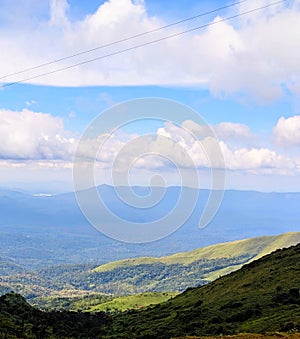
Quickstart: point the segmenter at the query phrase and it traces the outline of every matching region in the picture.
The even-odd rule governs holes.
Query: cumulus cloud
[[[228,139],[232,138],[236,139],[249,139],[253,138],[253,135],[250,130],[248,126],[243,124],[237,123],[227,122],[223,122],[213,127],[218,137],[222,139]]]
[[[130,135],[126,136],[126,138],[117,133],[111,134],[102,134],[94,138],[85,138],[80,141],[78,148],[76,151],[76,157],[83,161],[97,161],[102,164],[103,167],[108,168],[112,166],[114,160],[118,155],[121,150],[126,144],[129,141]]]
[[[181,127],[167,122],[164,127],[159,128],[155,134],[145,136],[122,134],[102,135],[95,139],[84,140],[81,146],[79,154],[83,159],[96,160],[97,167],[120,172],[128,172],[131,168],[164,171],[171,170],[175,168],[187,169],[192,167],[198,169],[223,168],[234,171],[242,171],[254,174],[287,174],[292,175],[298,173],[300,169],[300,158],[282,154],[275,148],[262,145],[258,147],[249,147],[241,142],[234,146],[230,139],[238,137],[247,144],[247,140],[253,136],[249,128],[245,125],[226,122],[212,127],[224,135],[223,139],[216,139],[212,132],[212,128],[206,125],[198,125],[194,121],[188,120],[183,122]]]
[[[75,139],[64,130],[63,120],[48,114],[34,112],[24,108],[21,112],[0,109],[0,159],[23,160],[34,159],[38,160],[47,159],[60,159],[65,160],[71,158],[74,151]]]
[[[227,168],[233,170],[255,170],[259,171],[261,170],[264,172],[265,169],[276,170],[293,170],[297,168],[296,161],[285,156],[279,154],[275,151],[267,148],[254,148],[250,149],[244,148],[233,150],[229,149],[225,143],[221,142],[222,151],[224,155]]]
[[[273,131],[274,136],[277,143],[283,146],[300,146],[300,116],[298,115],[291,117],[287,118],[281,117],[274,128]]]
[[[292,6],[279,4],[263,11],[258,11],[231,21],[218,22],[228,15],[245,12],[270,3],[269,0],[248,2],[239,5],[228,14],[221,13],[213,19],[216,24],[201,30],[156,44],[134,50],[62,72],[32,80],[31,82],[61,86],[108,85],[189,85],[207,88],[215,95],[249,95],[257,100],[266,101],[275,100],[284,94],[283,87],[287,88],[292,94],[300,95],[300,43],[297,35],[300,30],[300,11],[299,0],[293,2]],[[149,16],[144,1],[116,0],[107,0],[94,12],[77,21],[71,20],[68,16],[69,3],[65,0],[50,0],[50,19],[36,22],[34,27],[0,27],[0,69],[2,74],[6,74],[85,50],[154,29],[167,24],[163,17]],[[4,81],[14,81],[52,70],[128,48],[194,27],[196,23],[179,27],[174,27],[101,49],[85,55],[37,70],[8,78]]]
[[[207,134],[209,129],[207,126],[199,125],[192,121],[186,121],[183,123],[184,129],[167,123],[165,127],[158,130],[158,134],[170,138],[174,144],[173,152],[180,147],[185,148],[190,157],[194,160],[195,166],[208,168],[212,165],[205,150],[212,148],[219,147],[224,157],[226,169],[233,170],[241,170],[263,172],[267,170],[275,172],[285,171],[285,173],[295,173],[299,171],[299,159],[290,158],[287,156],[280,154],[275,150],[265,147],[253,148],[241,147],[231,147],[224,141],[218,141],[218,145],[212,144],[212,140],[217,141]],[[228,123],[221,123],[215,127],[223,132],[227,138],[241,135],[244,137],[251,137],[251,133],[247,126],[238,124]],[[185,129],[188,125],[190,130],[198,136],[203,136],[200,140],[193,138]],[[180,151],[177,155],[180,156]]]
[[[78,159],[84,161],[93,161],[98,169],[112,170],[120,172],[129,171],[133,168],[154,171],[173,171],[176,167],[182,169],[194,168],[199,169],[220,168],[224,167],[229,170],[247,171],[253,173],[277,173],[294,174],[300,172],[300,159],[281,154],[274,148],[266,147],[246,147],[241,143],[237,146],[233,146],[230,142],[231,138],[241,137],[247,139],[252,137],[251,132],[247,126],[228,122],[219,124],[213,127],[224,135],[224,139],[216,139],[210,127],[196,124],[193,120],[183,121],[182,126],[176,126],[171,123],[167,123],[151,135],[144,135],[128,134],[121,130],[108,135],[102,134],[94,138],[82,140],[77,151]],[[1,109],[0,114],[0,158],[2,165],[11,163],[12,167],[21,167],[30,162],[39,168],[70,169],[75,151],[79,140],[64,129],[63,120],[49,114],[33,112],[27,109],[18,112]],[[299,117],[287,118],[281,118],[275,127],[274,132],[280,142],[295,142],[299,135]]]
[[[216,125],[210,126],[206,124],[201,125],[197,124],[193,121],[189,120],[183,121],[182,127],[186,128],[189,131],[194,134],[198,137],[211,136],[215,136],[219,139],[224,140],[248,140],[253,138],[255,136],[251,132],[248,126],[243,124],[230,122],[222,122]]]

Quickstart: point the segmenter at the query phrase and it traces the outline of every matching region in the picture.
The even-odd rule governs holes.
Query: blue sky
[[[247,0],[213,14],[164,30],[31,71],[2,78],[4,87],[0,91],[0,185],[34,191],[53,192],[72,190],[72,161],[78,140],[91,121],[113,105],[129,100],[146,97],[158,97],[175,100],[188,106],[199,113],[214,130],[224,155],[228,188],[270,191],[300,191],[300,183],[300,44],[298,36],[300,31],[300,1],[292,1],[273,5],[272,1]],[[4,0],[0,0],[0,73],[1,77],[35,66],[160,27],[232,3],[228,1],[170,1],[148,0],[143,1],[117,0],[102,1],[56,0],[42,1],[26,0],[19,4]],[[191,155],[196,145],[177,139],[180,132],[167,123],[145,121],[137,126],[128,124],[115,138],[118,142],[106,146],[105,158],[113,159],[122,145],[133,138],[148,133],[167,136],[176,145],[187,147]],[[210,24],[226,17],[247,12],[254,9],[258,10],[231,20],[217,23],[200,30],[64,71],[5,87],[8,83],[21,80],[94,58],[205,24]],[[153,166],[153,158],[138,165],[134,182],[143,184],[143,178],[153,172],[167,175],[170,184],[177,183],[166,163]],[[98,175],[100,184],[109,181],[109,167],[106,163]],[[196,167],[201,171],[210,169],[196,155]],[[258,7],[270,5],[264,9]]]

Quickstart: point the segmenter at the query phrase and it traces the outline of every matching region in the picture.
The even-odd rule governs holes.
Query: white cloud
[[[218,138],[225,140],[235,139],[242,140],[249,140],[253,138],[254,136],[251,132],[248,126],[243,124],[237,123],[227,122],[223,122],[213,127]]]
[[[67,10],[69,9],[69,5],[67,1],[68,0],[51,0],[50,3],[50,24],[54,26],[63,26],[61,27],[68,25],[69,22],[67,18]]]
[[[242,148],[234,150],[229,149],[225,143],[221,142],[221,146],[223,154],[225,158],[226,166],[228,169],[235,170],[255,170],[264,172],[266,169],[270,169],[273,173],[279,170],[283,170],[287,171],[296,169],[296,161],[287,157],[276,153],[276,151],[266,148],[251,148],[253,149]]]
[[[299,146],[300,144],[300,115],[299,115],[287,118],[281,117],[274,128],[273,131],[274,136],[277,143],[283,146]]]
[[[276,174],[293,175],[299,173],[300,169],[300,158],[289,156],[282,154],[275,148],[264,147],[263,145],[256,147],[251,147],[243,146],[242,142],[237,146],[232,146],[231,139],[239,137],[247,143],[247,140],[253,136],[250,130],[247,126],[240,124],[226,122],[213,126],[225,137],[219,141],[212,136],[210,128],[204,125],[201,126],[190,120],[183,122],[182,127],[177,126],[167,122],[164,127],[158,129],[155,135],[142,137],[127,135],[127,138],[121,140],[114,135],[107,139],[100,153],[98,153],[98,161],[100,161],[102,168],[112,168],[114,159],[122,153],[122,161],[117,163],[118,171],[127,171],[132,165],[138,168],[167,170],[172,163],[180,168],[185,168],[194,167],[199,169],[203,168],[207,169],[213,167],[219,168],[225,165],[225,169],[236,171],[243,171],[255,174]],[[86,149],[93,153],[93,144],[96,149],[100,145],[91,140],[91,144],[87,143]],[[218,158],[218,148],[224,158],[224,162]],[[97,140],[102,143],[103,136]]]
[[[168,185],[181,185],[182,175],[190,180],[189,185],[193,185],[195,174],[191,167],[196,168],[202,185],[209,187],[211,176],[210,168],[212,165],[205,151],[220,147],[224,158],[227,171],[226,177],[232,182],[229,187],[258,189],[275,190],[296,190],[300,188],[293,182],[300,173],[300,159],[297,153],[292,156],[282,154],[274,147],[266,147],[262,144],[258,147],[248,147],[243,144],[243,139],[246,145],[250,131],[243,125],[227,123],[217,125],[227,138],[216,143],[202,127],[191,121],[187,121],[182,124],[182,128],[168,123],[151,136],[143,137],[136,135],[127,134],[121,131],[111,135],[100,135],[95,139],[86,140],[83,144],[81,150],[87,161],[94,160],[95,178],[97,184],[112,184],[112,178],[123,183],[129,180],[130,184],[148,185],[155,175],[162,177]],[[10,111],[1,109],[0,114],[0,169],[1,185],[15,187],[21,187],[32,190],[36,187],[38,192],[60,192],[72,189],[72,182],[73,154],[78,141],[65,130],[61,119],[53,117],[49,114],[32,112],[26,109],[19,112]],[[232,146],[230,140],[240,134],[242,142],[237,147]],[[200,140],[194,139],[186,130],[189,125],[195,135],[202,131]],[[220,168],[219,159],[213,159],[213,166]],[[99,145],[106,140],[101,151]],[[121,155],[119,161],[113,162]]]
[[[25,160],[32,159],[70,159],[74,150],[75,144],[75,139],[64,130],[63,120],[59,118],[54,117],[49,114],[33,112],[25,108],[19,112],[1,109],[0,112],[0,158],[3,159]]]
[[[228,122],[219,124],[214,127],[225,137],[218,141],[209,134],[210,129],[206,126],[201,126],[192,121],[184,121],[181,127],[168,123],[152,135],[141,136],[133,134],[127,134],[120,130],[110,135],[100,135],[96,138],[81,142],[78,154],[88,161],[97,160],[95,165],[98,169],[109,170],[113,168],[119,172],[129,171],[131,167],[136,169],[154,171],[174,171],[174,165],[185,170],[192,167],[200,169],[219,168],[224,166],[217,150],[224,156],[225,169],[260,174],[295,174],[300,172],[300,158],[281,154],[276,148],[264,147],[247,147],[241,142],[238,147],[231,144],[231,138],[241,137],[247,143],[248,138],[252,137],[251,132],[247,126]],[[72,168],[72,161],[78,140],[64,129],[63,120],[49,114],[32,112],[27,109],[18,112],[1,109],[0,114],[0,159],[2,159],[2,165],[11,163],[12,167],[28,166],[28,160],[32,169],[35,165],[37,168],[68,169]],[[295,142],[299,134],[299,116],[287,119],[281,118],[274,129],[275,134],[280,142]]]
[[[211,136],[215,135],[218,139],[225,140],[237,140],[235,139],[244,140],[248,140],[253,138],[255,136],[251,132],[248,126],[243,124],[230,122],[222,122],[218,124],[208,127],[206,124],[200,125],[190,120],[187,120],[183,122],[182,126],[194,134],[198,137]]]
[[[299,0],[293,2],[293,6],[283,5],[273,6],[266,10],[243,16],[238,20],[223,22],[189,34],[108,58],[49,76],[32,80],[32,82],[61,86],[106,85],[138,85],[155,84],[190,85],[208,88],[216,95],[235,95],[246,94],[262,101],[270,101],[284,95],[283,85],[293,94],[300,95],[300,41],[298,36],[300,29],[300,17]],[[37,27],[13,27],[0,29],[0,74],[6,74],[62,57],[150,30],[166,24],[162,17],[152,17],[147,13],[145,4],[141,1],[135,2],[128,0],[109,0],[102,4],[95,13],[88,15],[79,21],[71,21],[68,15],[68,4],[66,0],[52,0],[50,17],[48,21],[36,23]],[[101,49],[92,53],[45,68],[44,72],[127,48],[193,27],[188,25],[161,31],[116,45]],[[269,1],[252,1],[239,6],[236,10],[241,13],[271,2]],[[28,77],[38,74],[36,70],[21,76]],[[6,78],[6,81],[20,80],[20,76]],[[215,22],[223,18],[216,17]]]
[[[299,159],[291,158],[279,153],[274,149],[270,149],[266,147],[253,148],[241,147],[230,147],[225,141],[219,141],[219,145],[225,160],[225,168],[231,170],[254,171],[264,173],[268,172],[273,173],[278,172],[290,174],[299,172]],[[208,134],[207,127],[198,125],[191,121],[187,121],[182,124],[186,129],[188,125],[191,132],[198,136],[202,136],[199,141],[193,138],[187,133],[185,129],[167,123],[166,126],[158,130],[158,134],[169,138],[174,143],[172,152],[176,152],[176,146],[178,157],[180,156],[179,147],[185,148],[197,167],[204,167],[209,168],[211,165],[207,156],[204,150],[217,146],[214,144],[210,145],[213,139]],[[235,137],[236,135],[246,137],[251,137],[251,133],[247,126],[238,124],[228,123],[221,123],[215,127],[223,132],[226,137]],[[184,159],[178,162],[184,165]]]

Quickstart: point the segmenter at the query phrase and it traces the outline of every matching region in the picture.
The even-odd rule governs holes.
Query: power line
[[[176,37],[201,29],[218,24],[219,23],[234,19],[238,17],[253,13],[270,7],[278,4],[286,2],[288,0],[281,0],[259,7],[231,16],[206,24],[195,27],[181,32],[170,35],[157,39],[144,43],[127,48],[114,52],[107,54],[91,59],[74,64],[51,71],[43,73],[33,76],[14,82],[1,85],[3,88],[21,83],[38,78],[67,70],[73,68],[86,64],[99,60],[120,54],[136,49],[143,47],[163,41],[172,38]],[[41,67],[40,65],[36,67]]]
[[[31,67],[12,73],[0,77],[0,80],[4,79],[4,78],[19,74],[33,70],[43,67],[66,60],[85,54],[101,49],[115,45],[124,42],[143,36],[177,25],[204,16],[226,9],[239,4],[249,1],[250,0],[243,0],[224,6],[220,7],[216,9],[206,12],[172,23],[156,28],[152,30],[141,33],[128,37],[106,44],[102,45],[80,52],[64,57],[35,66]]]

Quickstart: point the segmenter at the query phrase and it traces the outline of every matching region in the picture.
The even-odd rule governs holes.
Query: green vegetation
[[[83,295],[59,297],[45,297],[35,298],[33,306],[36,306],[43,310],[64,310],[73,311],[96,312],[102,311],[107,312],[118,312],[133,309],[140,309],[147,306],[157,304],[168,300],[173,297],[174,297],[179,293],[173,292],[147,292],[147,293],[118,297],[110,295],[98,294]]]
[[[0,256],[0,272],[2,276],[6,276],[8,275],[24,273],[25,271],[25,269],[19,265],[15,263],[13,262],[15,261],[5,258],[1,258]]]
[[[295,333],[300,331],[300,244],[286,249],[279,250],[243,266],[240,270],[233,272],[206,285],[195,288],[189,288],[183,293],[160,304],[137,310],[131,310],[121,313],[106,314],[102,312],[95,313],[71,312],[65,311],[61,312],[55,311],[46,313],[35,309],[31,306],[19,295],[12,293],[0,297],[0,338],[50,338],[60,339],[65,338],[164,338],[245,333],[265,333],[277,331]]]
[[[288,249],[280,250],[246,265],[241,269],[201,287],[188,289],[187,291],[164,303],[137,313],[132,311],[115,317],[114,322],[115,330],[111,334],[118,338],[125,332],[128,338],[133,331],[140,338],[150,334],[154,337],[165,338],[175,337],[181,335],[193,335],[198,336],[205,335],[230,334],[251,332],[256,333],[264,333],[274,331],[300,331],[300,244]]]
[[[54,311],[47,313],[41,311],[34,308],[27,303],[24,298],[14,293],[10,293],[0,297],[0,338],[15,339],[44,339],[81,338],[99,338],[103,332],[102,328],[106,322],[110,322],[109,317],[103,313],[92,314],[86,313],[62,311],[63,312]]]
[[[166,265],[179,264],[187,265],[202,259],[212,260],[222,258],[228,258],[239,257],[247,255],[256,259],[277,249],[291,246],[300,242],[300,232],[290,232],[275,236],[265,236],[219,244],[197,249],[189,252],[183,252],[168,256],[158,258],[150,257],[144,257],[122,260],[102,265],[93,269],[93,271],[102,272],[106,272],[111,271],[117,268],[122,268],[130,266],[149,265],[157,263],[162,263]]]
[[[163,292],[167,291],[182,292],[187,288],[203,285],[235,270],[239,269],[242,265],[260,257],[265,254],[282,247],[287,247],[300,242],[300,233],[296,232],[273,236],[267,236],[220,244],[199,249],[189,252],[184,252],[159,258],[147,257],[123,260],[99,266],[91,264],[69,265],[63,265],[48,267],[31,272],[17,270],[15,274],[2,275],[0,283],[0,292],[5,292],[12,290],[23,295],[34,305],[39,305],[44,308],[54,308],[50,301],[54,298],[79,297],[104,294],[109,295],[123,296],[148,292]],[[5,270],[9,272],[11,265]],[[64,305],[69,305],[67,301]]]
[[[90,294],[78,294],[74,295],[65,293],[65,296],[61,295],[62,296],[51,296],[43,297],[43,296],[35,298],[31,300],[31,304],[36,307],[42,310],[57,310],[80,311],[90,311],[92,307],[97,307],[107,302],[111,301],[115,298],[109,295],[92,293]]]
[[[179,293],[173,292],[150,292],[134,295],[124,296],[116,298],[110,301],[105,302],[97,305],[92,306],[86,311],[96,312],[100,311],[109,312],[116,312],[125,311],[131,309],[141,309],[150,305],[158,304],[166,301],[176,296]]]

